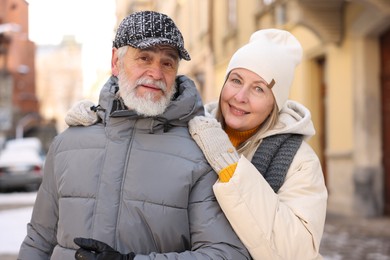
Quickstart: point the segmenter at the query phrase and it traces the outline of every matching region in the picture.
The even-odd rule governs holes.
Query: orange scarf
[[[252,136],[257,130],[259,128],[250,129],[252,130],[242,131],[238,131],[226,126],[225,129],[225,131],[229,137],[229,138],[232,143],[234,147],[237,147]]]

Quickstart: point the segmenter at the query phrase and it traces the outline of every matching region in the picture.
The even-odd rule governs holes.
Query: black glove
[[[80,248],[76,251],[75,255],[75,259],[80,260],[133,260],[136,255],[132,252],[128,254],[122,254],[112,248],[108,245],[100,241],[89,238],[75,238],[74,241]]]

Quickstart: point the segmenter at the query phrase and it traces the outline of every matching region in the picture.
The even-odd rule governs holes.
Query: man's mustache
[[[159,80],[155,80],[148,78],[144,77],[137,79],[135,83],[136,87],[140,86],[141,85],[152,85],[158,88],[164,92],[165,93],[167,89],[167,87],[165,83],[163,81]]]

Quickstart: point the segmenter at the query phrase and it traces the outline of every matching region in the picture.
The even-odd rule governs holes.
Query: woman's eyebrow
[[[243,79],[243,78],[240,74],[236,72],[232,72],[231,75],[234,76],[239,77],[237,78]]]

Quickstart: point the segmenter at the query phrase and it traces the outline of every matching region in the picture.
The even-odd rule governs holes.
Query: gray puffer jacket
[[[21,247],[18,259],[28,260],[57,259],[74,259],[76,246],[72,240],[76,237],[92,238],[105,242],[122,253],[136,252],[137,259],[249,259],[249,254],[233,231],[217,203],[212,190],[212,186],[217,178],[198,147],[189,134],[187,126],[189,120],[195,116],[204,114],[201,100],[192,81],[182,75],[177,78],[178,94],[161,117],[147,118],[136,115],[133,111],[122,109],[121,102],[114,97],[118,87],[116,78],[112,76],[102,89],[99,103],[102,109],[98,113],[101,119],[100,123],[87,127],[71,127],[55,138],[47,155],[43,183],[39,189],[27,235]]]

